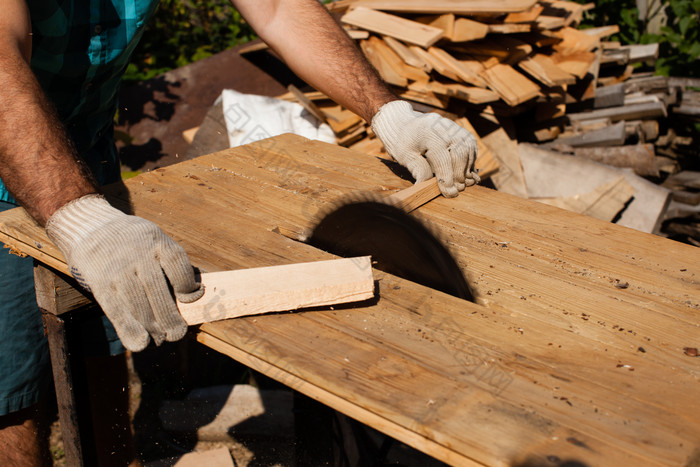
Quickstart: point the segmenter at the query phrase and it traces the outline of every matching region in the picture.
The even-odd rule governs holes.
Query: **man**
[[[152,338],[157,343],[181,339],[187,328],[169,291],[168,281],[180,301],[195,301],[201,294],[185,251],[150,221],[121,213],[99,195],[98,186],[119,180],[119,168],[111,133],[119,80],[157,0],[4,0],[0,24],[0,180],[0,201],[3,210],[21,203],[64,254],[75,278],[94,295],[119,337],[110,341],[111,350],[118,352],[120,343],[134,352],[144,349]],[[450,198],[479,179],[473,168],[476,151],[473,135],[437,114],[418,114],[392,93],[317,0],[233,0],[234,4],[256,31],[303,80],[368,121],[389,152],[420,181],[436,175],[442,193]],[[47,458],[37,434],[42,426],[36,409],[47,370],[48,357],[39,314],[34,303],[30,260],[0,255],[0,411],[0,462],[4,465],[38,465]],[[103,444],[102,451],[119,450],[119,444]],[[128,446],[120,449],[129,456],[118,463],[127,463],[131,454]]]

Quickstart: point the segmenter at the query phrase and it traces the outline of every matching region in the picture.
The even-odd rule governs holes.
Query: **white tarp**
[[[227,129],[230,147],[234,147],[286,133],[293,133],[308,138],[335,144],[336,138],[330,126],[319,122],[316,118],[305,110],[301,105],[275,98],[249,94],[244,94],[231,90],[224,90],[221,96],[224,116]]]

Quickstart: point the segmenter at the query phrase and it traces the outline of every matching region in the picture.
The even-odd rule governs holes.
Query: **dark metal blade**
[[[370,255],[375,263],[373,267],[383,271],[466,300],[473,301],[473,294],[458,265],[443,243],[415,217],[391,205],[373,201],[362,201],[343,205],[323,217],[307,238],[307,243],[334,254],[342,257]]]

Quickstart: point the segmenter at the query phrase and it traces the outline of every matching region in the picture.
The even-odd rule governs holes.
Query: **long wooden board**
[[[434,1],[418,0],[357,0],[356,4],[379,10],[418,13],[433,13],[437,14],[450,13],[465,15],[474,14],[496,14],[527,11],[535,5],[536,0],[438,0]]]
[[[266,315],[202,324],[197,339],[281,382],[452,465],[551,465],[553,458],[590,465],[687,465],[697,456],[700,422],[696,391],[700,359],[687,356],[683,349],[699,347],[700,252],[697,248],[477,186],[452,199],[438,198],[417,209],[415,214],[441,235],[475,289],[477,305],[375,270],[379,300],[356,308]],[[301,234],[338,201],[358,192],[384,194],[411,186],[376,157],[286,135],[142,174],[113,189],[110,200],[124,209],[153,220],[185,248],[194,264],[207,272],[329,259],[331,255],[273,232],[276,226]],[[50,249],[42,229],[12,214],[0,214],[0,232],[24,234],[30,251]]]
[[[384,35],[390,36],[405,42],[427,48],[436,42],[441,38],[443,33],[441,29],[436,28],[393,15],[363,7],[359,7],[345,14],[341,19],[342,22],[348,24]]]

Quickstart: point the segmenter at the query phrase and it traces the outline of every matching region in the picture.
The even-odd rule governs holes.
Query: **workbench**
[[[451,465],[559,465],[570,461],[584,465],[696,465],[700,460],[700,359],[693,356],[700,343],[700,249],[478,186],[466,189],[457,199],[437,198],[413,212],[445,241],[473,286],[477,303],[468,302],[376,270],[377,300],[356,305],[265,315],[202,324],[196,331],[196,340],[334,409]],[[291,135],[284,135],[147,172],[107,189],[110,201],[119,208],[154,221],[186,249],[193,264],[205,272],[329,259],[330,255],[300,241],[318,218],[347,196],[386,196],[412,184],[391,172],[395,165],[372,156]],[[0,239],[15,251],[30,255],[45,266],[67,274],[64,258],[22,208],[0,214]]]

